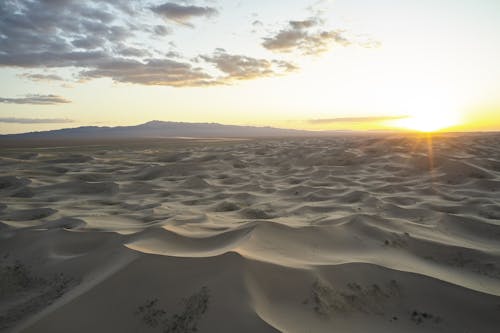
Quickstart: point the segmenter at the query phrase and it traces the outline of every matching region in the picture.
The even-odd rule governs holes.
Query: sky
[[[500,130],[500,0],[319,0],[233,1],[225,0],[185,1],[151,0],[2,0],[0,7],[0,134],[15,133],[91,125],[102,126],[133,125],[153,120],[220,123],[320,130],[324,129],[361,130],[396,129],[482,131]]]

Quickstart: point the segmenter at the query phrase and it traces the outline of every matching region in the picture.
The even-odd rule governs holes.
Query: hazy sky
[[[162,120],[262,125],[296,128],[325,129],[372,129],[404,125],[423,128],[429,124],[463,130],[500,130],[500,0],[338,0],[334,1],[276,0],[231,1],[101,0],[2,0],[0,7],[0,134],[86,125],[113,125],[136,124],[155,119]]]

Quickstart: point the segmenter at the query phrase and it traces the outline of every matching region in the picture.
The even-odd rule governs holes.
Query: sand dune
[[[8,148],[0,152],[0,330],[14,332],[195,332],[342,332],[498,332],[500,320],[500,136],[491,134],[471,135],[446,135],[432,137],[376,135],[293,139],[140,142],[134,145],[98,145],[63,148]]]

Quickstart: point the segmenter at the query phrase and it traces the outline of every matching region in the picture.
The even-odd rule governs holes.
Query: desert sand
[[[296,138],[245,140],[183,140],[85,145],[81,146],[37,148],[2,148],[0,152],[0,330],[11,332],[415,332],[500,332],[500,134],[394,135],[370,134],[320,138]]]

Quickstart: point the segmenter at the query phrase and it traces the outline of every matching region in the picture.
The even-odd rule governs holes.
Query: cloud
[[[144,62],[128,59],[111,59],[108,61],[100,64],[94,69],[84,71],[79,74],[83,78],[96,78],[109,77],[116,81],[148,85],[162,85],[178,87],[189,86],[202,86],[212,84],[212,77],[199,68],[194,67],[190,64],[169,59],[148,59]]]
[[[211,17],[217,15],[218,13],[217,9],[210,7],[203,7],[191,5],[181,5],[174,3],[167,2],[167,3],[157,6],[151,8],[152,11],[161,16],[176,23],[186,26],[193,27],[193,24],[189,22],[194,18],[199,17]]]
[[[210,75],[200,67],[195,67],[189,63],[170,59],[148,59],[144,62],[136,60],[113,59],[108,62],[99,64],[97,68],[81,72],[80,77],[87,79],[109,77],[116,81],[121,82],[150,85],[164,85],[176,87],[191,87],[208,86],[230,84],[236,81],[283,75],[298,69],[294,64],[285,61],[261,59],[240,55],[229,54],[224,50],[218,49],[211,55],[198,56],[200,60],[212,65],[221,72],[221,76]]]
[[[16,1],[1,1],[0,6],[0,31],[3,38],[0,39],[0,47],[2,51],[1,64],[7,65],[16,64],[15,55],[25,55],[21,65],[28,63],[26,56],[32,56],[50,54],[56,50],[60,60],[66,58],[62,55],[76,53],[75,48],[87,50],[100,47],[105,40],[122,40],[132,33],[132,28],[116,22],[116,7],[112,5],[110,0],[105,6],[106,1],[87,1],[83,2],[67,0],[35,1],[20,0]],[[47,58],[42,57],[42,61]]]
[[[210,55],[186,58],[177,52],[172,52],[170,44],[163,38],[172,32],[170,28],[165,26],[165,19],[189,26],[191,20],[200,17],[210,17],[219,13],[215,8],[172,3],[168,2],[155,6],[150,2],[118,0],[90,0],[86,1],[66,0],[16,0],[14,1],[0,1],[0,67],[11,67],[27,69],[65,69],[71,73],[77,82],[97,78],[109,78],[117,82],[122,82],[147,85],[158,85],[178,87],[204,86],[233,83],[236,81],[284,74],[297,69],[293,64],[279,59],[260,59],[245,55],[233,55],[227,52],[216,51]],[[0,103],[37,104],[55,104],[69,101],[30,96],[23,98],[11,99],[7,98],[1,99]],[[29,73],[21,76],[36,81],[60,79],[57,75]],[[214,76],[214,68],[222,74]]]
[[[36,94],[32,95],[27,95],[26,97],[16,98],[0,98],[0,103],[13,104],[23,104],[44,105],[52,105],[68,103],[72,102],[60,96],[54,95],[41,95]]]
[[[151,53],[146,49],[135,47],[130,46],[123,44],[119,44],[114,50],[115,52],[121,56],[128,57],[137,57],[135,58],[150,57]]]
[[[34,81],[63,81],[63,78],[55,74],[48,74],[30,73],[24,73],[18,76]]]
[[[151,35],[166,33],[168,29],[155,29],[155,24],[150,24],[146,21],[134,19],[134,15],[141,17],[141,10],[137,11],[136,7],[139,3],[135,1],[115,0],[92,0],[86,1],[64,0],[18,0],[14,1],[0,1],[0,66],[32,68],[39,67],[92,67],[97,63],[121,54],[114,52],[122,45],[126,45],[128,40],[133,39],[139,34],[149,33]]]
[[[106,40],[98,36],[85,36],[85,37],[72,40],[71,43],[74,47],[82,49],[90,49],[88,50],[96,49],[102,47],[103,47],[106,42]]]
[[[386,121],[393,120],[404,119],[409,117],[402,114],[402,116],[382,116],[360,117],[343,117],[335,118],[315,119],[311,119],[306,122],[314,124],[320,124],[343,123],[366,123]]]
[[[171,29],[163,25],[156,25],[155,27],[154,25],[153,32],[158,36],[165,36],[171,33],[172,31]]]
[[[297,21],[290,21],[289,23],[292,28],[298,30],[307,29],[315,26],[319,24],[318,23],[317,19],[307,19],[309,20]]]
[[[70,123],[74,122],[74,120],[68,119],[56,119],[58,118],[52,119],[30,118],[19,118],[8,117],[4,118],[0,118],[0,123],[7,123],[28,124],[53,124],[66,123]]]
[[[303,54],[310,55],[314,55],[326,52],[334,45],[348,46],[352,43],[344,36],[344,32],[340,30],[323,30],[321,27],[321,21],[316,18],[299,21],[288,21],[288,27],[279,31],[273,36],[264,38],[262,46],[271,51],[279,53],[285,53],[298,51]]]
[[[242,55],[233,55],[226,53],[226,51],[222,49],[218,49],[210,56],[204,55],[199,57],[207,62],[214,64],[216,68],[224,74],[223,76],[219,78],[219,83],[227,84],[239,80],[248,80],[262,77],[277,76],[282,75],[297,70],[297,68],[294,64],[280,60],[274,60],[260,59]]]

